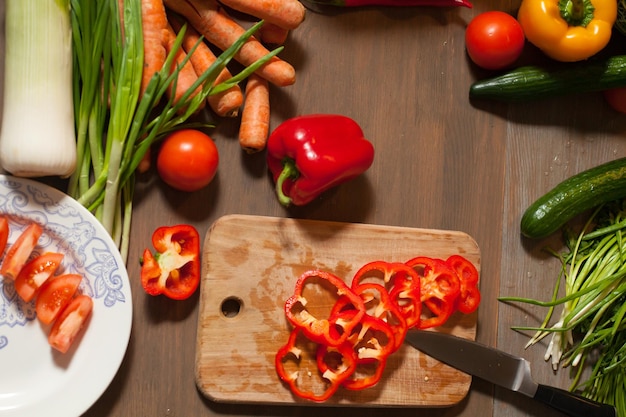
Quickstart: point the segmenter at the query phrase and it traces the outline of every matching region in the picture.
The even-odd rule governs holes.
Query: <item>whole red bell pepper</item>
[[[164,226],[156,229],[152,237],[152,243],[156,251],[154,256],[148,247],[144,250],[141,269],[141,282],[146,293],[154,296],[162,294],[172,299],[181,300],[190,297],[196,290],[200,282],[200,238],[196,229],[190,225],[178,225],[169,227]]]
[[[374,147],[364,136],[362,129],[354,120],[342,115],[314,114],[291,118],[283,122],[271,133],[267,143],[267,163],[276,184],[276,190],[279,201],[285,206],[294,205],[301,206],[310,202],[326,190],[353,179],[367,170],[373,162],[374,154]]]

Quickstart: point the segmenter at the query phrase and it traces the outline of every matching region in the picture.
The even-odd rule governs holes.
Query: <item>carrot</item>
[[[177,76],[175,90],[173,88],[168,90],[167,93],[171,97],[173,93],[173,99],[174,103],[178,102],[182,96],[191,88],[192,84],[197,81],[198,77],[189,59],[180,69]],[[167,53],[170,53],[174,46],[174,43],[177,36],[169,22],[167,26],[168,38]],[[183,60],[186,58],[186,54],[183,48],[178,48],[173,65],[181,65]],[[197,94],[201,89],[200,85],[194,94]]]
[[[280,45],[284,44],[289,34],[289,30],[270,23],[264,23],[264,25],[260,28],[258,32],[260,40],[265,44],[276,45]]]
[[[305,8],[301,2],[297,0],[220,0],[221,3],[236,10],[253,16],[287,30],[292,30],[298,27],[304,21],[305,15]]]
[[[248,153],[253,153],[258,152],[264,149],[267,141],[269,132],[270,116],[269,86],[267,80],[255,74],[252,74],[248,77],[245,89],[245,98],[239,133],[239,141],[242,148]]]
[[[231,18],[215,0],[164,0],[166,7],[186,18],[188,22],[212,44],[222,50],[226,49],[242,36],[245,30]],[[288,63],[275,56],[255,72],[273,84],[280,86],[292,85],[295,81],[295,69]],[[238,61],[245,66],[249,66],[270,52],[258,41],[253,37],[246,41],[234,57]]]
[[[142,95],[154,74],[162,69],[166,59],[167,53],[168,36],[166,11],[163,0],[142,0],[141,4],[142,16],[142,28],[144,43],[144,68],[142,77],[141,94]]]
[[[197,43],[196,48],[190,56],[190,61],[198,77],[205,72],[217,59],[215,55],[205,42],[199,42],[200,36],[198,32],[192,27],[188,25],[183,40],[182,46],[188,54]],[[236,85],[231,88],[221,93],[209,95],[207,98],[207,102],[213,111],[218,115],[222,117],[236,117],[243,102],[243,95],[240,86]],[[224,68],[214,81],[214,86],[233,77],[227,68]],[[179,32],[182,26],[181,20],[176,16],[168,15],[169,22],[176,32]]]

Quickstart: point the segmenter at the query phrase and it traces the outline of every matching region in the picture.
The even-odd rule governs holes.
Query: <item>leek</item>
[[[69,0],[6,0],[6,45],[4,87],[4,102],[2,116],[2,128],[0,132],[0,166],[13,175],[27,177],[56,176],[68,177],[74,170],[76,162],[76,146],[74,126],[74,110],[72,80],[73,63]]]

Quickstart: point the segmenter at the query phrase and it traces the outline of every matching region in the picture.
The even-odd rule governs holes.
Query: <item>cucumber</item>
[[[469,97],[477,99],[486,99],[509,102],[533,100],[564,95],[600,91],[613,88],[626,86],[626,55],[616,55],[603,60],[598,59],[563,65],[551,68],[536,66],[526,66],[518,68],[492,78],[477,81],[470,86]]]
[[[579,173],[565,180],[534,202],[524,213],[521,220],[521,233],[525,236],[531,238],[544,238],[559,230],[563,225],[576,216],[590,209],[605,203],[626,197],[626,157],[611,161]]]

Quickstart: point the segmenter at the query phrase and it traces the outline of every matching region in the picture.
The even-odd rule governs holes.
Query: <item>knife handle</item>
[[[534,396],[535,399],[567,415],[574,417],[617,417],[616,409],[611,405],[599,403],[568,391],[554,387],[538,384],[538,388]]]

